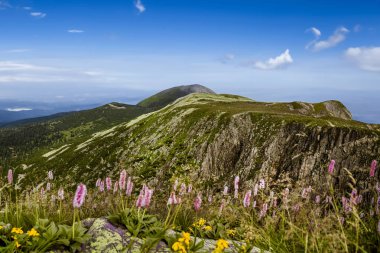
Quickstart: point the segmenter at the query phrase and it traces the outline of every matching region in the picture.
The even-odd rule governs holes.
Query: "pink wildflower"
[[[249,207],[250,205],[251,198],[252,192],[251,190],[250,190],[246,192],[243,202],[243,206],[245,207]]]
[[[375,160],[373,160],[371,164],[370,173],[370,177],[374,177],[375,175],[376,168],[377,164],[377,161]]]
[[[147,186],[144,193],[144,201],[145,199],[144,204],[145,204],[144,207],[147,208],[150,206],[151,200],[153,193],[153,189],[149,189]]]
[[[347,198],[343,196],[342,199],[342,205],[345,212],[347,213],[352,211],[352,209],[348,199]]]
[[[179,195],[181,196],[185,194],[187,189],[186,184],[182,183],[180,189]]]
[[[61,187],[58,191],[58,199],[60,200],[64,200],[64,189]]]
[[[238,189],[235,189],[234,192],[234,198],[237,199],[239,194],[238,193]]]
[[[104,182],[102,179],[99,184],[99,190],[100,192],[104,192]]]
[[[141,190],[139,194],[138,198],[136,202],[136,206],[137,208],[141,208],[143,205],[143,190]]]
[[[133,182],[131,181],[131,177],[129,177],[127,183],[126,195],[129,196],[131,196],[133,188]]]
[[[107,177],[106,180],[106,187],[107,191],[110,191],[112,187],[112,182],[110,177]]]
[[[50,191],[51,189],[51,185],[49,181],[46,186],[46,191]]]
[[[306,188],[303,188],[301,196],[304,200],[305,199],[308,197],[308,193]]]
[[[8,177],[8,183],[11,184],[13,183],[13,172],[10,168],[8,171],[7,179]]]
[[[234,187],[235,191],[238,190],[239,186],[240,177],[238,176],[236,176],[234,180]]]
[[[315,203],[318,204],[320,203],[321,199],[320,200],[320,195],[317,195],[315,198]]]
[[[124,190],[126,186],[126,180],[127,174],[126,170],[122,170],[120,174],[119,182],[119,186],[120,190]]]
[[[199,211],[201,207],[202,202],[201,193],[198,193],[197,197],[195,199],[194,203],[194,207],[195,211]]]
[[[265,189],[265,180],[264,179],[260,179],[259,182],[259,189]]]
[[[356,189],[352,189],[352,191],[350,195],[350,203],[354,205],[357,205],[358,203],[358,193]]]
[[[191,193],[192,191],[192,187],[191,183],[188,187],[188,193]]]
[[[214,196],[210,195],[208,197],[208,202],[211,203],[212,203],[213,199],[213,197]]]
[[[335,166],[335,160],[331,160],[331,161],[328,168],[328,172],[331,176],[333,174]]]
[[[52,171],[48,171],[48,178],[49,180],[53,180],[53,172]]]
[[[40,191],[41,198],[44,198],[45,196],[45,190],[43,186]]]
[[[168,200],[167,205],[176,205],[178,203],[177,200],[176,196],[174,190],[173,193],[172,191]]]
[[[73,207],[75,208],[79,208],[83,205],[87,191],[86,185],[80,183],[77,188],[73,201]]]
[[[114,186],[113,191],[114,194],[118,192],[118,188],[119,186],[118,182],[114,182]]]
[[[268,204],[266,203],[265,202],[262,206],[262,208],[260,212],[259,217],[260,219],[266,216],[268,208]]]
[[[292,208],[294,212],[298,213],[300,210],[301,206],[298,202],[297,204],[295,204]]]
[[[173,186],[173,190],[176,191],[178,187],[178,179],[176,179]]]
[[[223,195],[226,195],[224,196],[228,195],[228,186],[224,186]]]
[[[96,187],[99,187],[100,185],[101,179],[99,177],[96,182]]]

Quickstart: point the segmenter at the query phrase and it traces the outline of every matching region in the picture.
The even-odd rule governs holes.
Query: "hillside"
[[[368,171],[368,166],[373,159],[377,159],[380,152],[380,125],[370,125],[350,120],[350,113],[341,103],[330,101],[315,104],[301,103],[264,103],[233,95],[191,94],[157,111],[143,115],[133,120],[99,132],[85,140],[78,140],[45,153],[36,155],[23,166],[27,170],[18,172],[29,175],[21,182],[25,185],[30,184],[29,180],[38,178],[49,170],[53,170],[58,179],[73,185],[78,182],[94,184],[96,178],[114,174],[124,167],[139,180],[149,181],[153,187],[164,187],[163,182],[167,182],[175,177],[194,182],[203,188],[217,190],[222,188],[224,184],[238,174],[249,181],[264,178],[272,184],[281,183],[281,187],[298,183],[306,184],[318,182],[324,178],[326,167],[330,159],[335,159],[339,173],[343,173],[343,167],[364,178]],[[347,178],[343,177],[336,183],[343,184]]]
[[[0,128],[0,156],[2,159],[2,166],[25,159],[30,155],[39,150],[48,148],[52,146],[63,145],[71,141],[77,141],[89,137],[94,133],[114,126],[121,123],[126,122],[141,115],[158,109],[168,104],[178,98],[196,92],[215,93],[202,85],[189,85],[187,86],[180,86],[169,89],[152,96],[137,105],[130,105],[114,102],[93,109],[71,112],[61,113],[43,117],[27,119],[15,122],[9,123],[4,127]],[[148,101],[157,101],[150,103]]]

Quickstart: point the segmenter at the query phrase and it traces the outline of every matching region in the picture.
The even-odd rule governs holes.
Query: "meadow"
[[[81,247],[90,238],[82,222],[88,218],[106,217],[111,223],[124,228],[132,239],[130,244],[122,252],[128,252],[133,247],[133,238],[140,238],[143,242],[140,252],[149,252],[158,242],[164,242],[172,252],[204,252],[204,240],[213,238],[216,242],[211,251],[216,253],[221,252],[249,252],[255,247],[272,252],[379,252],[380,238],[380,184],[378,180],[377,162],[373,161],[369,167],[366,188],[361,188],[349,171],[345,170],[350,179],[345,192],[335,189],[335,161],[331,161],[326,171],[326,181],[322,182],[316,187],[309,186],[288,188],[270,184],[263,178],[252,184],[245,184],[244,179],[237,176],[230,182],[226,181],[224,189],[202,190],[200,186],[190,184],[187,178],[173,178],[165,189],[154,189],[148,184],[134,186],[134,178],[122,170],[119,175],[110,175],[104,179],[98,179],[95,185],[78,184],[77,189],[69,189],[55,183],[53,172],[49,170],[43,184],[27,189],[21,189],[17,183],[18,173],[9,168],[7,177],[2,179],[0,187],[0,252],[47,252],[53,250],[57,252],[81,252]]]

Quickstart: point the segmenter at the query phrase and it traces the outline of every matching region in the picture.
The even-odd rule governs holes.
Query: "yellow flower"
[[[229,229],[226,231],[228,236],[235,236],[236,232],[236,231],[232,229]]]
[[[217,242],[217,247],[223,249],[225,249],[229,247],[229,243],[225,240],[223,239],[219,239]]]
[[[190,233],[184,232],[182,232],[182,236],[187,247],[188,245],[189,247],[190,241],[191,237],[190,239]]]
[[[177,252],[186,253],[186,249],[185,248],[181,242],[175,242],[172,246],[173,251]]]
[[[209,226],[206,226],[204,227],[205,231],[211,231],[212,229],[212,227],[208,225]]]
[[[38,237],[40,235],[37,231],[37,230],[33,228],[29,231],[27,231],[27,234],[32,237]]]
[[[193,226],[196,227],[200,228],[204,226],[206,224],[206,220],[204,218],[200,218],[197,222],[193,223]]]
[[[0,225],[0,230],[3,229],[3,226]]]
[[[22,234],[24,233],[22,229],[20,228],[14,227],[13,229],[12,227],[11,233]]]
[[[214,251],[212,252],[215,253],[221,253],[225,251],[223,250],[229,247],[229,243],[225,240],[223,239],[219,239],[216,244],[216,247]]]
[[[199,226],[201,227],[206,224],[206,220],[202,218],[200,218],[198,222]]]
[[[15,244],[18,249],[21,245],[18,241],[15,241]]]

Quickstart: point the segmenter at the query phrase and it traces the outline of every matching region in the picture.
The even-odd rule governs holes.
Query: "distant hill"
[[[160,92],[144,100],[137,104],[139,106],[149,108],[160,108],[165,106],[173,102],[177,99],[193,93],[215,94],[215,92],[208,88],[204,86],[197,84],[193,84],[195,85],[190,85],[174,87]]]
[[[48,116],[20,120],[18,121],[7,123],[2,127],[0,127],[0,155],[3,164],[16,160],[24,159],[36,150],[45,148],[56,145],[62,145],[73,140],[79,140],[87,137],[94,133],[114,126],[121,123],[127,122],[143,114],[151,112],[167,105],[180,97],[196,92],[201,92],[214,93],[206,87],[199,85],[190,85],[188,86],[181,86],[172,88],[152,96],[149,100],[155,100],[155,103],[142,102],[137,105],[131,105],[114,102],[93,109],[55,114]]]

